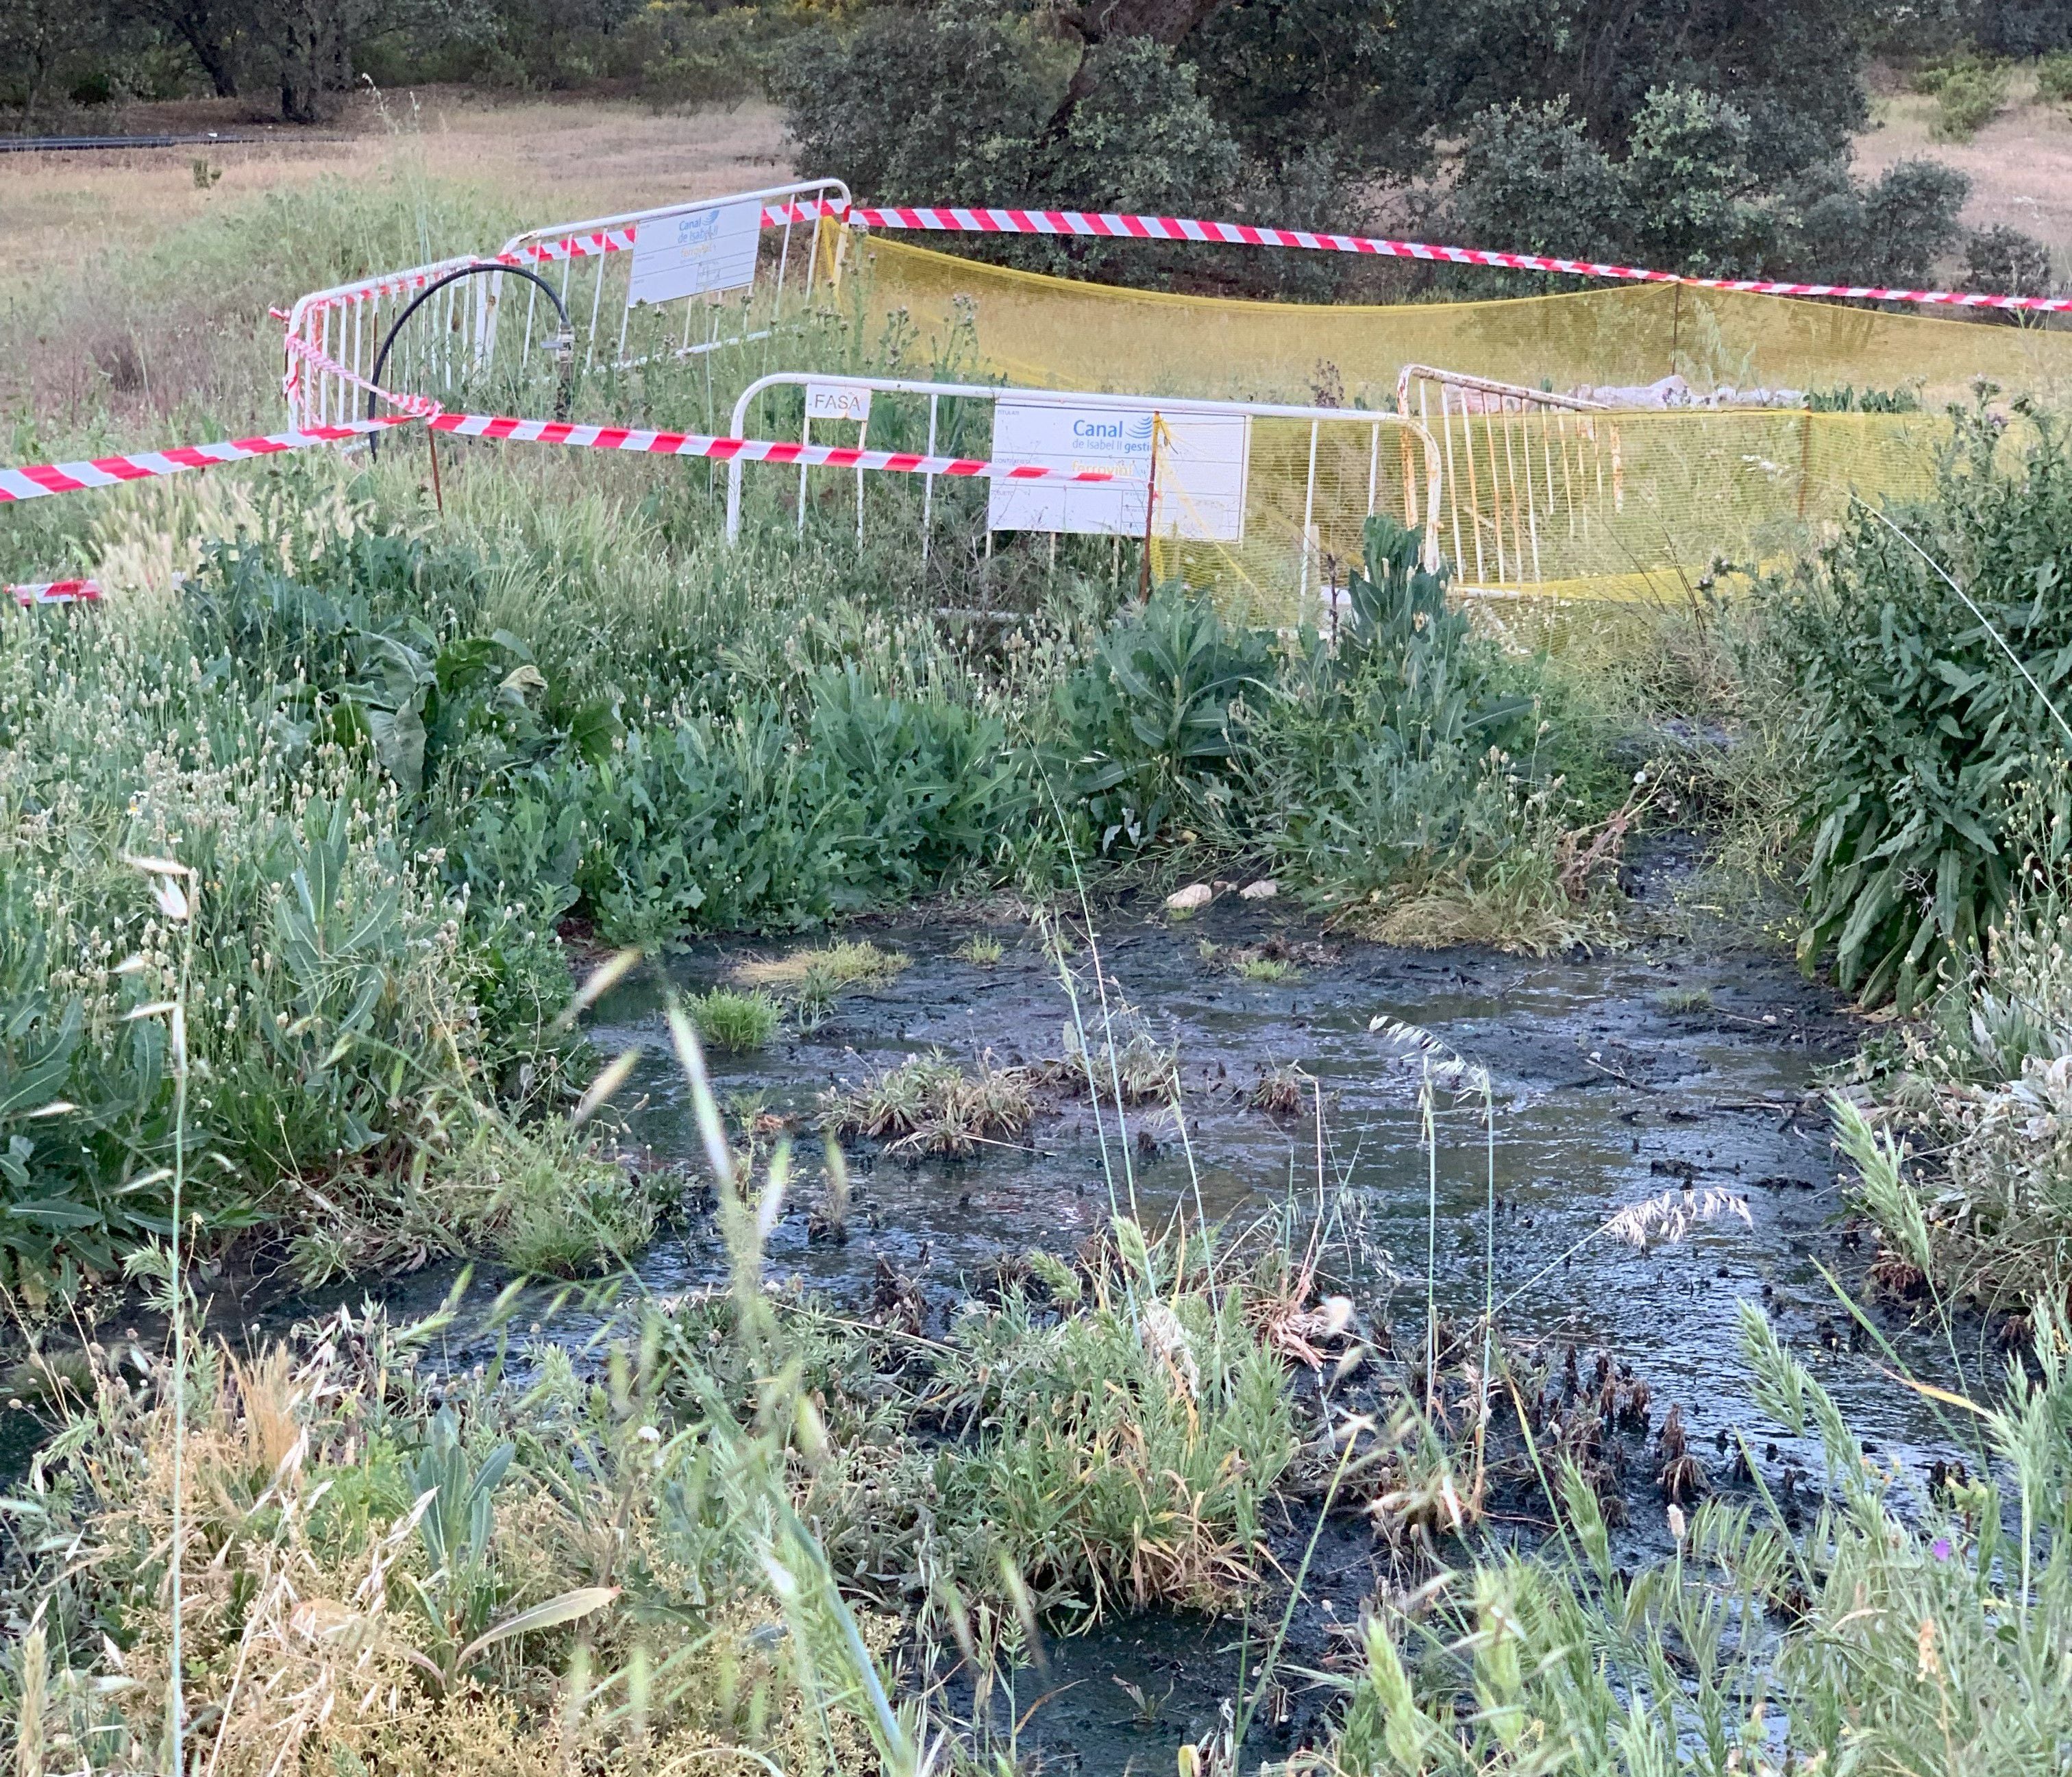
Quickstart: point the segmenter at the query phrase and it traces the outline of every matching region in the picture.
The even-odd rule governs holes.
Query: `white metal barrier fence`
[[[1618,423],[1603,402],[1412,364],[1401,368],[1396,388],[1397,413],[1432,426],[1434,405],[1445,459],[1448,496],[1440,525],[1462,582],[1473,586],[1515,586],[1565,578],[1560,568],[1550,574],[1543,557],[1543,528],[1552,555],[1565,562],[1570,546],[1589,542],[1589,532],[1623,507],[1622,459]]]
[[[493,255],[462,255],[307,294],[286,315],[286,334],[325,361],[288,352],[282,386],[296,426],[339,423],[360,413],[370,383],[455,404],[465,391],[519,381],[540,361],[627,367],[659,351],[681,357],[771,335],[788,313],[803,313],[821,269],[818,205],[848,206],[849,190],[841,179],[819,179],[524,231]],[[503,310],[521,285],[526,294],[523,327],[504,324]],[[659,325],[672,302],[684,304],[682,327]],[[405,327],[397,323],[422,299]],[[387,361],[376,361],[393,332]],[[655,324],[635,323],[644,311]]]
[[[1010,479],[989,484],[985,533],[1018,530],[1136,537],[1167,550],[1186,578],[1235,582],[1283,611],[1290,596],[1301,613],[1359,559],[1359,534],[1367,516],[1400,509],[1407,524],[1422,524],[1426,566],[1438,566],[1446,479],[1440,444],[1430,429],[1412,417],[1355,409],[1009,387],[786,371],[761,376],[745,387],[732,410],[730,432],[746,436],[757,401],[777,389],[797,389],[802,396],[801,442],[812,441],[814,426],[855,426],[857,445],[870,445],[877,395],[926,400],[926,442],[906,441],[932,455],[940,448],[945,402],[978,402],[989,409],[989,437],[972,454],[1032,463],[1111,471],[1116,479],[1108,486],[1067,491],[1063,484],[1018,487]],[[727,538],[741,533],[744,463],[729,465]],[[935,531],[935,476],[924,476],[918,532],[925,562]],[[808,503],[808,472],[798,472],[796,524],[803,528]],[[857,541],[865,533],[864,480],[857,475],[855,511]],[[1383,450],[1392,434],[1401,450]]]

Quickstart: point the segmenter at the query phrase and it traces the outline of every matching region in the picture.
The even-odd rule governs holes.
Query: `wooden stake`
[[[1152,446],[1147,484],[1146,512],[1138,586],[1139,603],[1149,603],[1150,579],[1151,547],[1155,503],[1158,443],[1162,422],[1154,411],[1152,430]]]

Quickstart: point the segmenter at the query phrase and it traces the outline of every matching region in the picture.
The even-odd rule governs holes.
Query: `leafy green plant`
[[[1902,413],[1922,411],[1922,403],[1915,390],[1904,387],[1892,389],[1859,388],[1851,385],[1809,391],[1806,404],[1811,412]]]
[[[1231,766],[1248,702],[1264,697],[1272,673],[1265,638],[1256,631],[1231,631],[1208,601],[1161,588],[1141,609],[1124,613],[1103,636],[1089,664],[1060,685],[1056,701],[1068,751],[1058,763],[1058,787],[1084,804],[1100,852],[1129,851],[1227,825]]]
[[[1820,565],[1771,594],[1798,680],[1799,738],[1807,762],[1805,813],[1812,844],[1800,957],[1810,967],[1832,948],[1837,981],[1865,1003],[1915,1004],[1947,962],[1968,956],[2008,903],[2016,872],[2008,841],[2011,812],[2026,792],[2042,796],[2043,867],[2058,868],[2071,802],[2063,775],[2044,769],[2061,750],[2054,705],[2072,670],[2072,627],[2054,591],[2072,533],[2072,479],[2055,426],[2033,415],[2033,438],[2011,471],[2002,465],[2001,428],[1982,412],[1966,420],[1931,506],[1899,515],[1900,529],[1867,509]]]
[[[1283,811],[1268,841],[1289,872],[1335,901],[1389,895],[1408,880],[1438,874],[1459,854],[1492,751],[1530,738],[1531,700],[1507,694],[1497,677],[1495,651],[1472,636],[1466,615],[1448,602],[1446,573],[1424,567],[1419,535],[1383,516],[1368,520],[1364,570],[1350,577],[1346,610],[1335,648],[1315,636],[1254,726],[1246,760],[1249,802]]]

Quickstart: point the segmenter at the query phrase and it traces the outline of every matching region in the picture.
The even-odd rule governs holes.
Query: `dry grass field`
[[[1856,168],[1860,175],[1875,176],[1897,161],[1926,155],[1942,161],[1967,174],[1974,183],[1963,219],[1971,228],[2008,224],[2049,244],[2057,257],[2062,277],[2072,252],[2072,112],[2037,100],[2034,72],[2022,68],[2012,72],[2008,108],[1967,142],[1937,140],[1931,129],[1937,106],[1932,98],[1909,92],[1897,76],[1881,69],[1873,73],[1873,127],[1856,140]]]
[[[130,132],[220,130],[259,138],[214,146],[9,156],[0,204],[0,282],[41,283],[85,270],[109,250],[134,247],[266,192],[302,186],[328,175],[372,184],[411,178],[472,188],[484,197],[513,203],[541,222],[781,182],[787,167],[780,114],[762,102],[667,115],[610,102],[502,102],[461,89],[435,89],[417,95],[362,96],[325,129],[309,132],[240,121],[236,101],[141,106],[125,121]],[[428,256],[494,242],[435,242]],[[221,176],[204,186],[195,169],[198,159]]]
[[[0,407],[29,417],[44,448],[107,448],[162,436],[168,424],[259,426],[278,419],[278,329],[266,315],[307,290],[360,274],[495,247],[516,228],[781,183],[788,175],[780,114],[763,103],[665,115],[620,102],[499,102],[458,89],[361,97],[321,130],[302,132],[244,122],[236,105],[211,102],[135,108],[122,121],[129,133],[220,131],[257,139],[202,147],[12,154],[0,170]]]

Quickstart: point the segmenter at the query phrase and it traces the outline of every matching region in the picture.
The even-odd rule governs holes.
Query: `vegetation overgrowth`
[[[1605,757],[1616,725],[1552,658],[1508,656],[1453,612],[1408,533],[1377,518],[1338,641],[1260,629],[1176,586],[1140,599],[1104,549],[981,551],[976,508],[938,499],[934,564],[919,573],[899,525],[902,488],[860,547],[838,501],[794,513],[788,485],[751,479],[742,546],[722,543],[716,476],[545,456],[450,453],[436,487],[406,445],[378,460],[307,458],[12,515],[2,549],[25,575],[72,562],[108,588],[98,609],[6,611],[0,676],[0,1158],[6,1164],[0,1282],[39,1314],[166,1231],[169,1079],[157,1023],[132,1014],[167,998],[190,963],[195,1082],[188,1207],[205,1244],[258,1228],[313,1278],[475,1250],[564,1273],[640,1244],[655,1217],[605,1175],[567,1228],[540,1228],[520,1185],[530,1162],[483,1163],[483,1143],[523,1147],[534,1119],[570,1109],[582,1082],[563,933],[656,952],[701,932],[804,930],[927,895],[1022,886],[1040,899],[1077,859],[1111,886],[1238,866],[1268,867],[1318,907],[1368,922],[1414,900],[1416,941],[1474,935],[1540,950],[1602,937],[1616,849],[1592,841],[1622,792]],[[727,987],[697,1009],[712,1041],[752,1048],[785,1016],[807,1027],[895,960],[850,944],[805,957],[796,980]],[[660,421],[704,414],[767,352],[752,344],[589,392]],[[389,251],[414,211],[409,195],[380,221],[363,201],[304,208],[343,271]],[[804,327],[798,349],[840,364],[898,360],[911,345],[830,312]],[[207,885],[191,932],[170,932],[135,857],[176,861]],[[1018,622],[981,629],[939,616],[938,604],[1005,607]]]
[[[2062,442],[2049,415],[1980,404],[1927,500],[1860,520],[1790,574],[1713,576],[1614,662],[1501,646],[1421,564],[1417,536],[1376,519],[1334,632],[1277,632],[1174,585],[1137,592],[1106,550],[985,553],[971,512],[945,501],[927,572],[890,524],[857,543],[848,500],[752,483],[743,547],[722,546],[717,483],[702,473],[485,456],[302,460],[10,517],[6,561],[92,568],[111,594],[99,610],[0,612],[0,1287],[18,1321],[43,1325],[123,1276],[173,1317],[173,1351],[39,1374],[69,1419],[8,1510],[6,1700],[21,1771],[264,1769],[561,1770],[582,1761],[914,1774],[1014,1759],[989,1698],[1051,1633],[1122,1610],[1258,1605],[1270,1504],[1359,1503],[1403,1562],[1315,1770],[2048,1768],[2063,1748],[2067,1586],[2068,1002]],[[1659,1455],[1676,1553],[1634,1577],[1610,1558],[1611,1392],[1555,1409],[1487,1316],[1466,1335],[1428,1315],[1420,1370],[1388,1368],[1385,1327],[1321,1294],[1314,1248],[1115,1218],[1076,1263],[1029,1254],[946,1324],[889,1268],[869,1322],[763,1288],[761,1248],[794,1174],[781,1145],[757,1182],[727,1143],[697,1046],[752,1047],[888,978],[903,959],[855,941],[815,941],[676,1011],[734,1287],[626,1308],[590,1347],[434,1380],[428,1327],[347,1314],[275,1347],[238,1353],[191,1333],[185,1266],[244,1237],[275,1240],[311,1281],[400,1269],[458,1252],[566,1279],[615,1272],[680,1208],[685,1178],[613,1147],[609,1098],[626,1073],[587,1048],[569,958],[598,944],[660,954],[697,933],[818,932],[865,910],[1007,886],[1038,903],[1256,874],[1349,937],[1550,951],[1620,939],[1622,842],[1651,816],[1692,816],[1718,843],[1705,893],[1753,903],[1864,1005],[1909,1014],[1837,1111],[1857,1199],[1885,1231],[1871,1280],[1942,1316],[1964,1294],[2019,1311],[1997,1398],[1938,1396],[1970,1459],[1918,1496],[1872,1465],[1830,1399],[1758,1317],[1744,1327],[1763,1413],[1824,1449],[1828,1481],[1813,1516],[1766,1495],[1745,1447],[1732,1500],[1664,1426]],[[1024,1138],[1042,1092],[1086,1091],[1096,1109],[1183,1117],[1174,1054],[1124,1006],[1033,1069],[924,1057],[830,1096],[836,1133],[953,1155]],[[1481,1542],[1503,1411],[1555,1542],[1529,1561]],[[646,418],[704,413],[746,361],[722,357],[616,388]],[[384,254],[424,213],[353,202],[310,212],[342,268]],[[804,349],[849,364],[899,363],[911,341],[865,339],[826,316]],[[1314,1081],[1278,1068],[1251,1096],[1259,1111],[1322,1116]],[[1197,1771],[1232,1768],[1278,1646],[1224,1742],[1191,1748]],[[203,399],[251,400],[256,357],[236,346]],[[847,1176],[832,1149],[818,1226],[840,1232]],[[955,1722],[936,1680],[960,1661],[978,1701]],[[51,424],[69,441],[111,424],[89,401]],[[1246,981],[1284,981],[1293,956],[1230,958]]]
[[[2072,1347],[2048,1306],[1998,1405],[1951,1429],[1970,1455],[1915,1495],[1868,1458],[1825,1390],[1752,1306],[1742,1322],[1759,1412],[1782,1435],[1817,1438],[1827,1474],[1811,1507],[1753,1481],[1716,1500],[1667,1418],[1659,1442],[1674,1553],[1633,1573],[1612,1556],[1604,1442],[1648,1402],[1605,1361],[1589,1384],[1513,1364],[1501,1343],[1429,1324],[1419,1363],[1398,1371],[1370,1343],[1377,1328],[1350,1301],[1315,1299],[1320,1245],[1271,1224],[1258,1244],[1202,1227],[1151,1238],[1123,1214],[1074,1263],[1035,1253],[939,1329],[911,1281],[894,1277],[867,1322],[764,1285],[761,1246],[795,1175],[787,1145],[756,1176],[729,1146],[688,1018],[673,1014],[732,1258],[732,1285],[672,1302],[634,1298],[583,1347],[532,1346],[525,1379],[505,1378],[505,1359],[434,1382],[424,1366],[454,1311],[409,1328],[346,1310],[246,1354],[210,1341],[51,1378],[69,1416],[17,1499],[4,1583],[21,1632],[0,1672],[18,1770],[111,1773],[194,1767],[560,1771],[571,1761],[717,1762],[723,1768],[906,1773],[1016,1769],[1017,1680],[1049,1634],[1149,1605],[1256,1606],[1268,1502],[1306,1498],[1369,1514],[1401,1577],[1359,1627],[1363,1659],[1329,1735],[1281,1769],[1350,1774],[1587,1765],[1600,1771],[1778,1771],[1868,1756],[1899,1771],[2048,1770],[2063,1745]],[[1493,1426],[1514,1402],[1518,1469],[1557,1526],[1540,1557],[1474,1553],[1495,1466]],[[1235,1718],[1182,1756],[1234,1772],[1280,1657],[1286,1614],[1243,1671]],[[515,1290],[500,1300],[488,1331],[520,1312]],[[962,1716],[941,1680],[962,1668]]]

